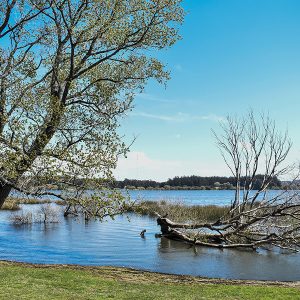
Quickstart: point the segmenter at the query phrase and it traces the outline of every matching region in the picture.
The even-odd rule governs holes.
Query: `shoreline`
[[[170,284],[185,284],[183,285],[193,284],[206,285],[204,284],[215,285],[251,286],[273,287],[271,286],[295,288],[300,290],[300,280],[296,281],[276,281],[260,280],[228,279],[203,277],[199,276],[185,275],[155,272],[139,269],[125,267],[105,266],[93,266],[73,264],[50,264],[30,263],[7,260],[0,260],[0,267],[6,266],[39,269],[65,270],[74,271],[84,271],[91,272],[96,275],[100,275],[110,279],[140,283],[149,282],[149,283],[166,282]]]

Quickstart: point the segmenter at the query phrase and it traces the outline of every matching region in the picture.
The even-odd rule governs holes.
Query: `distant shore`
[[[221,191],[226,190],[230,190],[234,191],[235,189],[234,187],[230,188],[222,188],[206,186],[204,187],[199,187],[195,186],[189,187],[174,186],[170,187],[161,187],[157,188],[149,187],[146,188],[142,187],[138,187],[128,186],[123,189],[127,190],[156,190],[160,191],[179,190],[210,190],[217,191],[217,190]],[[283,188],[281,187],[271,187],[270,190],[280,190]]]

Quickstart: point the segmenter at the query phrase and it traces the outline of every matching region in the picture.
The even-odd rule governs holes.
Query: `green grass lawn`
[[[166,275],[118,268],[102,267],[96,268],[69,266],[45,266],[20,264],[16,263],[0,262],[0,299],[79,299],[181,299],[284,299],[300,299],[300,287],[297,283],[284,286],[280,285],[254,282],[240,282],[204,279],[186,276],[180,276]]]

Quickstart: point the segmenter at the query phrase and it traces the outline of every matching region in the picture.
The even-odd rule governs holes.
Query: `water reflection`
[[[38,263],[53,263],[91,265],[104,265],[123,266],[176,274],[188,274],[212,277],[275,280],[300,280],[300,254],[287,255],[262,251],[257,252],[249,251],[224,250],[195,247],[181,242],[173,241],[163,238],[156,238],[154,234],[159,232],[159,228],[153,218],[138,216],[133,214],[116,217],[115,222],[108,219],[104,222],[90,221],[86,223],[82,220],[71,218],[62,218],[58,224],[33,224],[29,226],[15,226],[10,224],[9,218],[10,212],[0,211],[0,259],[4,259]],[[141,238],[140,232],[146,228],[145,238]],[[36,209],[34,205],[30,209]]]
[[[299,254],[282,255],[266,251],[262,251],[256,252],[248,250],[231,250],[213,249],[202,247],[197,247],[191,246],[178,242],[169,240],[162,238],[158,250],[160,254],[160,271],[170,273],[177,273],[198,275],[210,277],[217,277],[237,279],[283,280],[299,280],[300,276],[300,266],[299,262],[300,258]]]

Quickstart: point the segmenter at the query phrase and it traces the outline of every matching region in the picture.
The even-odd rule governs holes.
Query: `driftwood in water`
[[[211,230],[219,230],[219,228],[215,227],[214,224],[205,224],[207,223],[193,225],[187,224],[175,223],[168,219],[169,218],[164,218],[158,215],[157,223],[161,228],[162,236],[170,239],[177,240],[189,243],[196,245],[211,247],[222,249],[223,248],[239,248],[237,247],[251,248],[255,249],[255,245],[251,244],[223,244],[220,234],[210,234],[202,235],[202,238],[207,239],[207,243],[196,238],[192,239],[187,235],[180,231],[174,228],[192,229],[203,228],[207,228]]]
[[[157,223],[161,228],[161,232],[163,237],[196,245],[216,248],[220,249],[239,248],[247,248],[255,250],[260,246],[265,245],[277,246],[283,249],[298,251],[294,248],[288,247],[278,244],[278,240],[283,238],[274,233],[268,234],[253,232],[248,237],[242,227],[233,223],[229,224],[226,222],[223,223],[219,221],[214,223],[190,224],[176,223],[165,217],[161,217],[158,213]],[[194,238],[192,238],[177,229],[209,229],[213,233],[202,233]],[[233,242],[237,240],[242,242]]]
[[[200,245],[200,243],[197,239],[193,239],[189,237],[185,234],[174,228],[192,229],[203,228],[208,228],[212,230],[214,230],[212,225],[210,224],[196,224],[198,225],[183,224],[175,223],[170,220],[167,218],[162,217],[158,215],[157,222],[157,223],[161,228],[162,237],[163,236],[171,239],[178,240],[179,240],[190,243]],[[218,235],[208,235],[205,235],[206,237],[211,243],[201,243],[202,245],[207,244],[208,247],[212,242],[213,243],[220,243],[220,236]],[[220,245],[217,247],[220,248]]]

